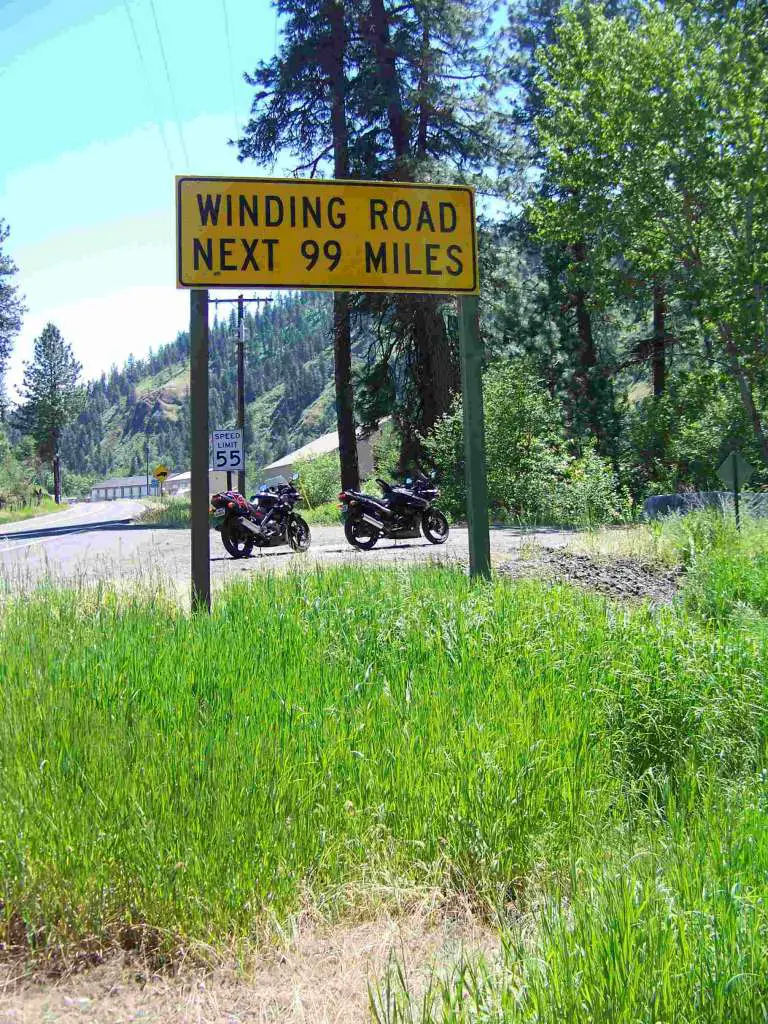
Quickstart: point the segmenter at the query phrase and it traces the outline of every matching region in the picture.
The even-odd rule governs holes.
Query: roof
[[[139,476],[135,476],[118,478],[111,478],[105,481],[92,485],[91,490],[98,489],[133,486],[146,485],[146,473]]]
[[[170,475],[167,479],[165,483],[178,482],[187,482],[191,481],[191,470]],[[218,473],[225,473],[228,471],[209,467],[209,474]]]
[[[262,468],[262,474],[272,470],[278,472],[284,468],[288,468],[297,462],[333,452],[338,449],[338,431],[332,431],[322,436]]]
[[[337,451],[339,443],[337,430],[334,430],[321,436],[298,449],[263,467],[262,473],[270,472],[278,473],[282,470],[291,468],[297,462]],[[379,431],[364,432],[359,426],[356,430],[356,434],[358,441]],[[389,421],[389,416],[381,421],[380,426]]]

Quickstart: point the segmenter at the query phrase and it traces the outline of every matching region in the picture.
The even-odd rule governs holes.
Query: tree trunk
[[[334,292],[333,322],[334,326],[334,370],[338,428],[341,483],[343,489],[359,489],[360,484],[354,413],[351,361],[351,339],[348,292]]]
[[[354,416],[354,404],[351,362],[351,331],[348,293],[335,292],[333,319],[334,345],[334,372],[341,483],[343,488],[360,489],[359,469]],[[347,37],[343,5],[337,0],[329,0],[326,11],[329,30],[329,40],[325,57],[325,68],[329,83],[331,96],[331,124],[334,158],[334,175],[337,180],[349,177],[348,134],[346,115],[346,81],[344,67]]]
[[[440,308],[443,301],[439,296],[406,296],[396,299],[396,319],[399,324],[399,335],[408,339],[413,355],[411,371],[420,407],[410,429],[402,432],[401,469],[416,462],[420,452],[418,433],[429,429],[441,415],[449,410],[453,394],[460,388],[459,364],[452,351]],[[391,43],[389,21],[383,0],[370,0],[370,33],[378,74],[386,104],[388,125],[395,157],[393,176],[399,180],[413,180],[413,151],[411,143],[409,122],[403,105],[401,84],[396,64],[396,53]],[[417,128],[417,160],[425,159],[429,118],[427,99],[429,79],[429,55],[430,35],[425,13],[422,29],[422,60],[419,77],[419,116]]]
[[[752,386],[746,371],[741,363],[737,346],[733,339],[732,330],[730,324],[720,324],[718,328],[731,371],[737,382],[743,407],[751,424],[757,440],[764,463],[768,467],[768,437],[759,412],[755,403]]]
[[[419,96],[419,110],[417,132],[417,161],[426,160],[427,152],[428,126],[429,120],[429,107],[427,96],[430,68],[430,35],[428,22],[424,11],[423,16],[421,58],[419,70],[418,90]]]
[[[54,495],[55,504],[61,504],[61,480],[60,457],[57,453],[53,458]]]
[[[666,377],[666,362],[665,358],[666,336],[666,314],[665,291],[663,284],[655,282],[653,288],[653,313],[652,364],[652,381],[654,398],[658,399],[664,395]]]
[[[378,71],[378,75],[385,97],[389,130],[392,140],[395,157],[395,178],[401,178],[405,169],[404,165],[410,156],[410,145],[408,123],[402,104],[400,85],[397,73],[395,50],[390,41],[389,24],[383,0],[370,0],[370,30]]]
[[[417,355],[416,380],[421,398],[420,425],[423,430],[429,430],[450,407],[453,393],[460,387],[451,368],[457,362],[451,358],[444,321],[436,299],[431,296],[409,298],[409,303],[412,307],[414,316],[414,341]]]
[[[581,285],[575,289],[573,299],[577,325],[577,333],[579,344],[574,375],[576,386],[576,401],[583,404],[583,421],[600,444],[605,438],[599,411],[599,404],[595,386],[595,368],[597,364],[597,357],[586,291]],[[572,253],[576,263],[586,264],[586,246],[584,242],[578,242],[572,246]]]

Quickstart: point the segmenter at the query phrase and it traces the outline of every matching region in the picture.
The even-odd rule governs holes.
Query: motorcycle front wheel
[[[379,533],[372,527],[361,519],[353,518],[349,518],[345,521],[344,530],[346,538],[351,545],[361,550],[369,550],[374,547],[379,537]]]
[[[242,558],[251,556],[255,541],[252,534],[236,522],[224,522],[221,528],[221,537],[225,548],[232,558]]]
[[[287,536],[289,544],[293,551],[304,552],[309,548],[311,541],[311,534],[309,526],[301,516],[295,515],[289,521],[287,527]]]
[[[422,531],[426,539],[433,544],[442,544],[447,541],[449,533],[449,525],[444,514],[437,509],[431,508],[422,515]]]

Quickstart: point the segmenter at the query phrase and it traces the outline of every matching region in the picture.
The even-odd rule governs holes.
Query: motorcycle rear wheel
[[[353,518],[349,518],[345,521],[344,530],[346,538],[351,545],[361,550],[369,550],[373,548],[377,541],[380,534],[372,527],[361,519]]]
[[[449,525],[444,514],[437,509],[431,508],[422,515],[422,531],[425,537],[430,543],[438,545],[446,542],[449,534]]]
[[[309,548],[311,541],[311,534],[309,526],[303,518],[298,515],[294,515],[287,525],[287,536],[289,544],[293,551],[304,552]]]
[[[238,558],[249,557],[252,553],[255,542],[253,535],[238,524],[225,522],[221,528],[221,537],[225,548],[232,558]]]

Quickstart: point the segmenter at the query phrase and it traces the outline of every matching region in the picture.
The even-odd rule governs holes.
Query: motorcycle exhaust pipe
[[[238,522],[239,524],[258,536],[263,536],[263,529],[250,521],[250,520],[244,517],[239,517]]]
[[[376,520],[372,517],[366,514],[361,514],[360,519],[368,525],[373,527],[379,531],[379,532],[383,532],[382,524]]]

